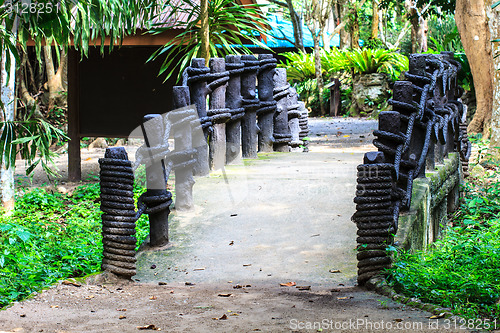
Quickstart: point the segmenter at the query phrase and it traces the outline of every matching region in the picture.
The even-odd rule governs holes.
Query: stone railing
[[[192,189],[194,184],[193,175],[204,176],[211,170],[219,169],[242,158],[257,158],[257,152],[283,152],[307,150],[308,118],[304,103],[298,102],[297,92],[287,84],[286,69],[276,69],[276,59],[266,53],[257,57],[249,55],[210,59],[209,67],[205,67],[205,59],[194,59],[184,73],[183,85],[174,87],[172,96],[175,109],[162,115],[154,114],[145,116],[143,124],[131,136],[143,137],[145,142],[137,151],[135,163],[130,162],[124,147],[108,148],[103,159],[99,160],[101,168],[101,203],[103,230],[103,269],[126,277],[135,276],[135,223],[143,213],[149,214],[150,230],[150,246],[157,248],[168,244],[168,218],[173,197],[165,185],[171,171],[175,171],[176,205],[177,211],[193,209]],[[136,212],[133,197],[134,171],[141,163],[146,165],[147,192],[140,196]],[[169,145],[169,139],[174,139],[174,151]]]
[[[410,57],[410,69],[405,75],[406,81],[395,82],[391,103],[394,111],[381,112],[379,116],[379,129],[373,133],[376,137],[374,144],[379,151],[365,153],[363,164],[358,166],[357,190],[355,199],[356,211],[352,218],[358,228],[358,281],[361,285],[391,265],[391,258],[386,249],[397,241],[406,248],[422,248],[437,237],[441,228],[446,222],[446,214],[456,210],[458,199],[458,185],[461,177],[468,174],[467,168],[470,151],[470,145],[467,137],[465,119],[466,109],[459,99],[463,92],[462,88],[457,85],[457,76],[461,65],[453,59],[453,53],[444,52],[440,55],[424,54],[415,54]]]

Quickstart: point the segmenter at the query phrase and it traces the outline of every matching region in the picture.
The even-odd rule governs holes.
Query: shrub
[[[38,188],[21,193],[18,197],[12,216],[0,215],[0,309],[11,302],[21,300],[33,293],[49,286],[61,279],[72,277],[81,277],[91,273],[99,272],[102,255],[101,225],[100,218],[101,213],[98,201],[100,190],[99,183],[78,186],[72,195],[67,194],[53,193],[45,188]],[[142,216],[137,225],[138,246],[143,242],[149,231],[148,216]],[[145,190],[137,185],[134,190],[135,200]]]

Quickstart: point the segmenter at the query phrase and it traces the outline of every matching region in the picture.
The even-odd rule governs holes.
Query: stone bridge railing
[[[135,223],[143,213],[149,214],[150,228],[150,247],[161,247],[168,243],[168,218],[173,195],[165,187],[171,170],[175,172],[176,210],[188,210],[193,208],[192,188],[194,183],[193,175],[201,176],[208,175],[210,170],[218,169],[241,158],[257,158],[257,152],[272,152],[307,151],[308,119],[304,103],[298,101],[297,92],[287,84],[286,69],[276,69],[276,59],[266,53],[257,57],[249,55],[210,59],[209,67],[205,67],[205,59],[194,59],[184,73],[183,85],[174,87],[172,97],[175,110],[160,114],[146,115],[143,123],[132,136],[143,136],[145,144],[137,150],[135,163],[130,163],[124,147],[108,148],[103,159],[99,160],[101,168],[101,203],[103,230],[103,269],[127,277],[135,275]],[[133,200],[134,171],[141,163],[146,165],[147,190],[139,199],[137,212]],[[169,138],[174,140],[174,150],[169,146]]]
[[[457,75],[461,67],[453,58],[453,52],[444,52],[439,55],[427,54],[415,54],[411,56],[409,70],[405,75],[406,81],[399,81],[394,84],[392,104],[393,111],[382,112],[379,117],[379,128],[375,133],[374,144],[379,151],[365,153],[363,164],[358,166],[356,197],[356,211],[352,218],[358,228],[358,282],[361,286],[372,277],[380,273],[391,265],[391,256],[385,249],[396,242],[407,248],[423,248],[435,239],[446,222],[447,215],[456,209],[459,196],[458,185],[462,176],[468,175],[468,160],[470,153],[470,144],[467,137],[465,120],[466,108],[460,100],[463,90],[457,83]]]

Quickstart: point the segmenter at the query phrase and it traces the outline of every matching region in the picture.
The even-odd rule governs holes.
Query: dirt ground
[[[156,282],[137,281],[145,273],[137,275],[134,281],[123,281],[109,275],[100,275],[88,278],[85,282],[65,281],[26,300],[0,311],[0,332],[137,332],[141,330],[159,330],[167,332],[394,332],[398,331],[415,332],[448,332],[461,331],[458,326],[454,330],[454,323],[443,319],[430,319],[431,314],[410,308],[356,286],[354,276],[344,281],[332,279],[325,283],[315,283],[313,276],[306,283],[299,279],[296,286],[280,286],[279,282],[290,282],[260,279],[248,276],[226,274],[227,280],[215,283],[209,280],[203,281],[189,279],[194,272],[179,277],[174,280],[163,281],[160,273]],[[358,121],[353,123],[342,119],[312,119],[311,124],[311,151],[322,151],[349,147],[352,151],[345,154],[357,154],[372,149],[370,143],[373,137],[374,122]],[[90,151],[82,151],[83,178],[92,181],[98,173],[97,159],[103,156],[104,150],[97,149]],[[43,174],[37,173],[33,184],[40,184],[44,182]],[[57,160],[60,167],[64,172],[66,155]],[[146,267],[147,275],[157,277],[152,268]],[[77,184],[66,184],[64,178],[58,184],[69,188]],[[22,169],[18,169],[18,182],[23,181]]]

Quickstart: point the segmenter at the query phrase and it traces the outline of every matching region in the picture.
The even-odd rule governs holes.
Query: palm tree
[[[253,44],[264,48],[268,47],[258,39],[265,34],[268,24],[262,13],[263,5],[256,4],[248,5],[239,5],[233,0],[201,0],[201,4],[194,0],[178,0],[169,2],[169,9],[171,17],[177,18],[171,25],[165,27],[163,23],[156,24],[151,31],[154,35],[170,29],[182,29],[180,34],[153,54],[150,59],[156,59],[166,54],[162,65],[160,75],[168,70],[165,81],[179,68],[178,80],[182,74],[182,69],[188,66],[191,59],[197,57],[204,58],[208,64],[208,58],[230,53],[251,53],[246,45]],[[178,60],[177,55],[182,54],[182,59],[177,66],[173,66]]]

